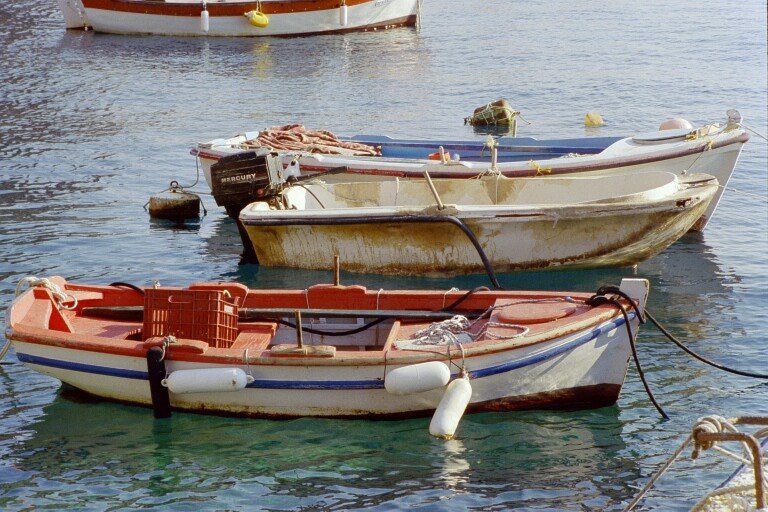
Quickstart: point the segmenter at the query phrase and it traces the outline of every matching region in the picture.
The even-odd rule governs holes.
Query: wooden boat
[[[428,415],[437,409],[455,381],[460,381],[467,411],[501,411],[519,409],[574,409],[601,407],[615,403],[623,383],[630,352],[629,326],[634,333],[648,294],[646,279],[623,279],[619,290],[637,306],[637,311],[613,289],[596,301],[585,293],[482,291],[403,291],[369,290],[361,286],[317,285],[301,290],[256,290],[237,283],[200,283],[187,287],[138,288],[119,283],[109,286],[74,284],[57,277],[46,280],[30,280],[32,287],[15,298],[6,315],[6,332],[18,359],[30,368],[90,394],[107,399],[155,407],[156,415],[165,407],[193,412],[274,417],[322,416],[335,417],[395,417]],[[605,298],[619,298],[628,316]]]
[[[609,137],[574,139],[539,140],[528,138],[502,138],[496,141],[498,165],[489,162],[491,151],[483,141],[421,141],[392,139],[385,137],[357,136],[340,140],[379,147],[382,156],[374,157],[322,154],[298,151],[284,151],[278,153],[284,167],[294,174],[309,175],[345,166],[350,174],[326,179],[339,181],[422,178],[425,170],[436,178],[471,178],[494,170],[507,177],[548,176],[567,174],[602,174],[665,171],[674,173],[705,172],[716,177],[721,186],[699,221],[691,227],[701,231],[712,216],[733,172],[744,143],[749,139],[748,133],[740,127],[741,118],[737,111],[729,111],[729,120],[725,126],[708,125],[693,129],[662,130],[619,139]],[[191,152],[198,157],[201,168],[218,204],[226,208],[232,218],[250,201],[239,195],[233,203],[229,198],[216,195],[216,189],[222,178],[239,180],[244,190],[258,189],[253,184],[264,179],[264,165],[243,165],[243,157],[258,132],[251,132],[228,139],[218,139],[197,145]],[[430,160],[427,156],[438,151],[441,145],[451,160]],[[249,200],[260,199],[257,195],[251,194]]]
[[[703,174],[679,176],[661,171],[620,175],[509,179],[502,176],[485,176],[474,180],[458,179],[434,180],[432,191],[430,181],[417,180],[341,183],[303,183],[285,188],[276,198],[252,203],[241,211],[239,220],[247,235],[246,252],[252,248],[260,265],[320,269],[327,267],[328,254],[338,254],[348,271],[408,275],[450,275],[481,272],[490,265],[495,271],[505,271],[633,265],[655,255],[686,233],[707,208],[718,187],[716,178]]]
[[[98,32],[121,34],[148,34],[182,36],[290,36],[374,30],[416,25],[418,0],[263,0],[249,1],[235,0],[199,1],[177,0],[57,0],[68,28],[92,29]]]

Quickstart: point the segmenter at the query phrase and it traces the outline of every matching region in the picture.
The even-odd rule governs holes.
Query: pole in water
[[[151,397],[154,416],[156,419],[167,418],[171,416],[170,402],[168,389],[161,384],[162,380],[166,378],[166,371],[164,361],[164,350],[159,347],[152,347],[148,351],[146,356]]]

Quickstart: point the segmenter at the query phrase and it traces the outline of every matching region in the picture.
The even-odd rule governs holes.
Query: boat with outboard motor
[[[168,1],[146,0],[57,0],[67,27],[116,34],[147,34],[181,36],[284,36],[341,33],[384,29],[406,26],[413,26],[417,23],[419,0],[232,0],[200,1],[178,0]]]
[[[250,204],[240,212],[239,222],[246,235],[243,239],[246,259],[253,255],[260,265],[314,269],[325,269],[328,254],[338,254],[348,271],[400,275],[454,275],[467,273],[633,265],[655,255],[687,232],[707,208],[719,187],[716,179],[703,173],[680,176],[658,171],[652,172],[606,175],[570,175],[542,178],[508,178],[499,175],[465,179],[405,180],[341,183],[315,181],[287,183],[271,197]]]
[[[596,293],[520,292],[480,289],[468,291],[370,290],[360,286],[317,285],[301,290],[257,290],[235,283],[199,283],[186,287],[137,287],[118,282],[108,286],[76,284],[57,277],[49,279],[25,278],[29,288],[17,295],[6,314],[6,334],[19,360],[31,369],[55,378],[79,390],[106,399],[154,407],[157,417],[168,416],[171,409],[205,413],[266,417],[398,417],[432,415],[431,433],[450,438],[463,412],[544,409],[574,410],[615,404],[623,383],[632,344],[650,287],[645,279],[623,279],[620,286],[603,288]]]
[[[490,173],[508,177],[551,176],[566,174],[621,174],[651,171],[664,171],[679,174],[702,172],[715,176],[721,187],[692,230],[702,230],[712,216],[732,174],[743,146],[750,137],[740,125],[741,117],[737,111],[729,110],[727,123],[723,126],[712,124],[699,127],[656,131],[618,139],[612,137],[540,140],[528,138],[504,137],[487,145],[486,141],[423,141],[369,136],[339,137],[339,144],[364,145],[379,152],[382,156],[359,156],[352,151],[345,154],[329,154],[331,145],[325,143],[318,149],[316,144],[299,149],[273,151],[271,147],[258,140],[258,132],[247,133],[228,139],[218,139],[199,144],[190,151],[197,157],[204,176],[218,204],[225,207],[230,217],[237,218],[240,210],[250,202],[262,198],[259,194],[266,182],[268,165],[274,167],[272,172],[308,176],[342,167],[346,168],[344,176],[327,177],[326,181],[367,181],[393,179],[422,179],[426,170],[433,178],[471,178]],[[240,192],[230,194],[234,184]],[[495,151],[496,162],[489,161]]]

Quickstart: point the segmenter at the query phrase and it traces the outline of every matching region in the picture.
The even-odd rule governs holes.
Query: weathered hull
[[[58,0],[68,28],[83,28],[83,24],[99,32],[121,34],[148,34],[182,36],[288,36],[373,30],[415,25],[417,14],[417,0],[347,0],[345,7],[347,16],[342,15],[340,2],[330,0],[312,1],[292,1],[233,2],[229,1],[205,3],[205,8],[209,14],[208,31],[204,30],[200,20],[204,2],[168,2],[149,0]],[[266,27],[257,27],[250,24],[243,14],[260,8],[270,21]]]
[[[499,353],[467,358],[466,365],[470,372],[473,392],[469,408],[474,411],[533,409],[557,409],[570,410],[605,406],[615,402],[624,380],[630,350],[623,319],[617,319],[586,331],[509,353]],[[178,410],[249,416],[282,417],[313,416],[345,417],[360,416],[417,416],[431,413],[440,401],[443,389],[397,397],[385,391],[383,376],[397,366],[383,364],[352,366],[315,366],[305,361],[294,365],[224,364],[219,367],[238,367],[254,376],[256,380],[242,391],[171,395],[171,405]],[[151,399],[145,358],[122,356],[15,341],[14,346],[18,359],[34,370],[46,374],[87,393],[107,399],[151,406]],[[191,368],[214,368],[215,364],[167,361],[167,372]]]
[[[707,208],[717,188],[717,184],[710,184],[692,193],[677,195],[671,200],[644,206],[620,203],[595,205],[543,206],[531,209],[514,207],[466,210],[458,209],[453,212],[474,234],[496,272],[544,269],[626,266],[641,262],[663,250],[687,232]],[[245,208],[240,218],[260,265],[325,270],[332,255],[339,255],[346,271],[402,275],[450,275],[482,272],[485,267],[476,247],[465,232],[439,214],[424,216],[415,211],[393,214],[358,211],[335,215],[333,210],[323,210],[310,216],[294,210],[267,215]]]

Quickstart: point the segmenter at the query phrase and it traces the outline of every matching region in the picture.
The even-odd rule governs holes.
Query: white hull
[[[404,415],[434,410],[442,395],[442,389],[401,396],[390,395],[383,387],[383,376],[396,366],[374,365],[348,366],[241,365],[236,365],[255,379],[246,389],[234,392],[171,394],[171,406],[182,410],[230,413],[251,416],[313,416]],[[473,390],[470,409],[515,408],[515,401],[524,409],[526,404],[546,397],[600,390],[612,395],[617,394],[624,380],[630,349],[623,320],[613,320],[585,333],[561,337],[548,343],[519,349],[511,353],[503,352],[468,358],[467,363]],[[118,356],[15,341],[16,356],[31,368],[93,395],[120,401],[151,405],[145,358]],[[167,372],[191,368],[213,368],[217,365],[168,361]],[[229,363],[220,367],[234,367]]]
[[[131,12],[107,8],[89,7],[88,1],[84,7],[82,0],[58,0],[68,28],[83,28],[83,21],[77,14],[77,9],[82,9],[88,26],[98,32],[121,34],[146,34],[180,36],[286,36],[382,29],[392,26],[414,25],[417,12],[417,0],[373,0],[360,4],[347,6],[346,24],[342,24],[341,8],[333,8],[303,12],[291,12],[268,14],[269,24],[265,27],[252,26],[243,15],[254,7],[244,7],[234,15],[217,15],[215,9],[218,2],[211,2],[207,4],[210,11],[208,31],[204,30],[201,21],[202,4],[192,15],[182,12],[157,13]],[[177,3],[167,2],[168,10],[174,9]],[[264,5],[268,5],[270,1],[263,1]]]

